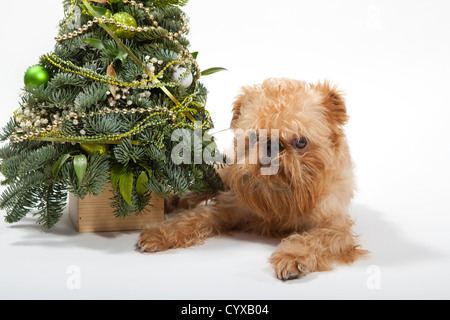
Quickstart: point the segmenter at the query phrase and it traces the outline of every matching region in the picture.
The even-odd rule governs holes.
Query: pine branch
[[[7,124],[5,126],[0,134],[0,141],[3,142],[7,141],[15,131],[16,129],[17,124],[14,117],[11,117]]]
[[[13,156],[3,160],[1,166],[1,170],[6,178],[11,178],[22,177],[26,176],[30,173],[35,171],[42,170],[46,165],[53,164],[61,153],[53,145],[49,145],[40,149],[29,151],[24,151]]]
[[[190,0],[154,0],[153,3],[154,6],[161,6],[172,5],[185,6],[188,2]]]
[[[62,184],[66,186],[66,189],[80,199],[84,199],[87,195],[98,196],[104,192],[105,184],[109,179],[110,173],[110,169],[109,156],[106,154],[100,155],[99,153],[95,153],[88,157],[88,164],[84,178],[81,184],[79,182],[72,161],[67,161],[63,166],[60,172],[61,177],[60,180]]]
[[[87,135],[92,136],[102,135],[100,136],[108,135],[116,135],[121,133],[126,132],[126,127],[122,123],[122,116],[119,114],[112,114],[102,116],[98,116],[86,118],[86,124],[88,125],[86,129]]]
[[[85,112],[88,107],[97,104],[102,101],[106,100],[107,92],[109,88],[108,84],[98,83],[94,83],[85,87],[82,92],[77,95],[74,101],[75,109],[79,112]]]
[[[45,85],[37,87],[25,86],[22,101],[22,111],[27,111],[26,120],[35,123],[43,117],[50,124],[58,125],[59,135],[50,135],[7,145],[0,148],[0,171],[6,178],[0,183],[5,186],[5,191],[0,197],[0,208],[6,209],[8,222],[18,221],[37,207],[38,223],[49,229],[61,218],[68,190],[81,199],[89,194],[98,195],[104,190],[105,183],[110,179],[111,164],[123,164],[127,173],[133,173],[133,188],[131,194],[131,205],[125,201],[120,191],[115,191],[112,203],[116,217],[124,218],[134,214],[144,214],[152,196],[165,197],[174,192],[184,193],[190,191],[212,194],[223,187],[219,176],[209,164],[175,166],[171,159],[171,151],[174,146],[171,136],[173,128],[192,128],[192,118],[204,122],[207,90],[198,80],[197,69],[190,70],[196,82],[193,86],[185,89],[173,84],[166,84],[175,98],[168,96],[167,88],[142,89],[134,86],[123,91],[122,96],[107,96],[110,86],[84,72],[83,68],[90,70],[103,78],[112,62],[118,79],[130,83],[147,78],[143,76],[144,70],[130,58],[120,54],[122,49],[99,24],[95,23],[82,33],[55,44],[54,53],[64,66],[72,63],[81,75],[53,64],[44,56],[40,56],[40,64],[49,70],[51,80]],[[188,0],[166,0],[138,1],[149,8],[160,28],[149,32],[136,32],[132,39],[123,39],[123,43],[143,64],[152,63],[156,74],[168,64],[175,63],[188,48],[189,42],[185,36],[178,36],[175,41],[169,39],[167,32],[177,33],[183,28],[186,17],[179,7],[186,4]],[[174,109],[173,100],[182,101],[189,97],[185,104],[177,109],[181,113],[175,121],[163,113],[151,117],[150,121],[141,126],[134,136],[120,141],[97,141],[96,144],[109,143],[109,153],[102,155],[96,153],[88,156],[88,163],[83,181],[79,181],[71,158],[63,164],[58,176],[54,177],[53,166],[63,155],[85,153],[78,144],[60,143],[70,141],[70,136],[103,137],[123,134],[137,127],[148,114],[139,112],[98,114],[107,107],[145,109],[158,106]],[[153,20],[136,6],[119,2],[112,4],[116,10],[127,12],[133,16],[141,28],[153,26]],[[146,185],[149,191],[139,196],[136,191],[136,180],[143,170],[148,168],[152,172]],[[18,125],[12,117],[0,134],[0,141],[8,141]],[[77,27],[63,19],[60,24],[60,35],[75,31]],[[166,68],[160,83],[172,82],[173,68]],[[69,16],[74,1],[64,0],[65,14]],[[93,18],[81,13],[81,26]],[[67,112],[86,112],[78,117],[71,115],[66,119]],[[87,38],[102,42],[103,46],[97,46]],[[184,117],[182,112],[189,112],[193,118]],[[186,68],[186,61],[176,63]],[[98,3],[100,7],[109,8],[109,5]],[[159,63],[152,62],[155,57]],[[92,116],[91,111],[98,115]]]
[[[8,211],[10,210],[13,212],[8,215],[15,216],[14,212],[19,208],[15,207],[19,204],[19,206],[27,206],[22,202],[30,198],[29,196],[30,190],[42,186],[45,182],[45,178],[42,172],[32,172],[19,180],[15,183],[8,186],[3,192],[0,197],[0,208]]]
[[[5,217],[5,222],[10,223],[14,223],[19,221],[24,218],[27,214],[31,213],[37,202],[35,198],[34,199],[34,194],[33,189],[28,189],[21,194],[21,198],[16,198],[14,202],[11,206],[5,209],[7,214]]]
[[[116,161],[124,166],[135,164],[140,162],[144,162],[144,158],[146,154],[145,148],[141,146],[134,145],[130,139],[124,139],[121,144],[114,148],[114,154]]]
[[[85,79],[78,75],[70,73],[63,72],[59,72],[61,73],[58,73],[52,78],[51,83],[54,89],[58,89],[68,87],[77,87],[81,88],[85,86],[87,82]]]
[[[98,152],[89,157],[89,161],[84,180],[85,182],[83,185],[89,195],[98,196],[104,192],[105,184],[109,180],[110,174],[109,175],[110,170],[109,157],[107,154],[100,155]]]
[[[111,206],[114,210],[114,216],[119,219],[125,219],[134,215],[141,215],[148,214],[149,212],[148,206],[152,197],[151,193],[147,192],[146,194],[141,196],[137,195],[134,187],[131,200],[133,205],[128,204],[124,199],[122,195],[117,190],[112,190],[113,196]]]
[[[39,216],[37,223],[41,225],[46,229],[52,228],[61,218],[63,214],[63,211],[67,203],[67,192],[62,184],[57,183],[55,184],[49,184],[44,188],[40,188],[35,190],[36,196],[41,199],[37,207],[38,211],[34,214]]]

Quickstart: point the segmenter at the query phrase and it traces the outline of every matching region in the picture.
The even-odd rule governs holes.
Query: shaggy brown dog
[[[248,130],[266,129],[269,136],[275,128],[279,133],[279,147],[276,155],[271,154],[273,142],[258,134],[255,139],[267,141],[265,150],[272,158],[269,164],[250,164],[249,158],[259,152],[256,144],[248,137],[245,152],[235,160],[239,163],[226,166],[220,171],[226,190],[215,197],[209,204],[199,204],[204,200],[204,196],[189,195],[177,204],[190,209],[158,225],[152,226],[141,233],[138,245],[143,252],[157,252],[202,244],[208,238],[232,230],[254,231],[267,236],[285,237],[270,259],[278,278],[284,280],[293,279],[311,272],[330,270],[335,263],[351,263],[368,252],[359,248],[352,230],[353,222],[347,212],[354,190],[353,167],[345,135],[342,128],[348,119],[345,103],[340,93],[326,82],[308,86],[305,82],[286,79],[268,79],[261,85],[244,88],[234,105],[231,127],[236,132],[235,151],[237,146],[237,138]],[[261,171],[276,162],[278,167],[275,175],[262,175]]]

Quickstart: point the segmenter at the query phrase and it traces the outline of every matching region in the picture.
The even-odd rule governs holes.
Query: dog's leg
[[[301,234],[294,234],[283,240],[275,252],[271,256],[270,261],[274,268],[277,277],[282,280],[288,280],[297,278],[311,272],[330,271],[335,263],[352,263],[359,257],[367,253],[367,251],[360,249],[356,243],[356,239],[350,228],[336,228],[328,227],[326,228],[315,228]]]
[[[144,252],[159,252],[171,249],[184,248],[203,244],[206,239],[227,231],[236,226],[240,221],[238,208],[230,207],[229,202],[226,201],[227,195],[222,194],[217,196],[214,205],[201,205],[187,211],[181,213],[172,218],[167,220],[160,224],[152,226],[141,233],[137,246]]]
[[[165,202],[166,213],[170,213],[174,211],[181,210],[191,209],[195,207],[201,203],[209,200],[215,196],[207,194],[199,194],[194,192],[190,192],[180,197],[177,193],[169,197]]]

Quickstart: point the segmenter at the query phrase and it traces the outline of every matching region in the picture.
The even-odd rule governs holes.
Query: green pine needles
[[[5,219],[8,223],[17,222],[29,214],[37,216],[37,223],[48,229],[60,220],[70,192],[81,199],[89,195],[100,195],[107,187],[113,191],[111,202],[116,218],[126,218],[132,215],[146,214],[152,196],[166,197],[173,193],[185,193],[190,191],[214,194],[223,188],[222,182],[215,169],[216,163],[194,160],[199,150],[193,147],[182,156],[193,159],[176,165],[173,160],[173,149],[180,144],[179,139],[173,139],[173,131],[180,130],[207,132],[213,125],[205,106],[207,98],[207,90],[199,81],[200,77],[224,69],[218,68],[201,71],[195,60],[197,53],[189,53],[187,17],[179,7],[187,4],[186,0],[131,1],[125,0],[96,1],[64,0],[65,18],[61,21],[54,51],[39,58],[39,65],[44,68],[31,68],[27,71],[24,90],[20,106],[0,134],[0,170],[4,178],[1,184],[6,187],[0,198],[0,208],[7,212]],[[212,144],[203,142],[200,152],[210,151]]]

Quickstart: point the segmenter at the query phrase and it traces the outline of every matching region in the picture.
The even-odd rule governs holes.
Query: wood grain
[[[156,198],[152,199],[148,208],[150,213],[140,216],[131,216],[125,219],[118,219],[114,217],[113,210],[110,205],[113,194],[107,187],[106,190],[102,195],[96,196],[89,196],[82,200],[77,198],[72,194],[69,195],[69,213],[76,229],[79,233],[103,232],[122,231],[143,230],[150,224],[162,222],[164,219],[164,200]]]

